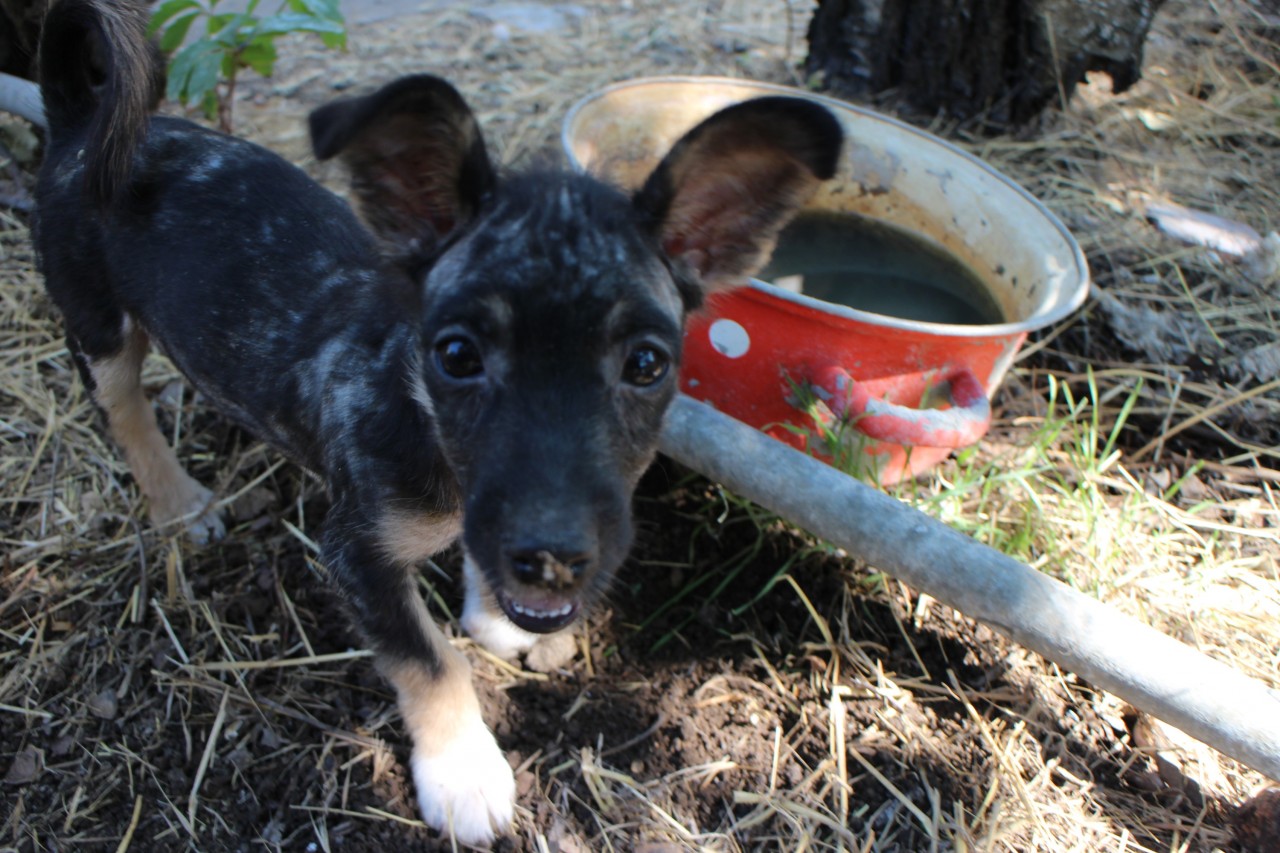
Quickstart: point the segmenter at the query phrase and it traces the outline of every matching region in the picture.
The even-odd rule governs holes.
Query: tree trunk
[[[34,77],[34,63],[39,32],[43,17],[50,0],[0,0],[0,72],[26,78]]]
[[[1088,71],[1105,71],[1112,77],[1114,91],[1123,91],[1140,78],[1143,43],[1155,13],[1163,0],[914,0],[820,0],[807,34],[810,46],[806,70],[821,75],[823,84],[836,93],[863,100],[892,93],[919,112],[981,123],[994,130],[1029,120],[1047,105],[1065,100]]]

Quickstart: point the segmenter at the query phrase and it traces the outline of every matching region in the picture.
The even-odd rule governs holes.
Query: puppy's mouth
[[[551,633],[566,626],[576,619],[581,608],[580,602],[575,599],[550,593],[543,593],[527,596],[514,596],[503,590],[498,590],[495,595],[497,602],[508,619],[521,629],[534,633]]]

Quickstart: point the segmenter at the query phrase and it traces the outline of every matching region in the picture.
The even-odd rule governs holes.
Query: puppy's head
[[[369,96],[335,103],[312,114],[312,134],[318,156],[341,154],[353,173],[353,191],[373,229],[421,278],[421,364],[412,381],[464,496],[464,549],[486,578],[490,593],[508,617],[525,630],[544,632],[562,628],[606,588],[631,543],[630,501],[636,482],[655,454],[662,418],[675,393],[685,315],[711,291],[739,284],[765,263],[777,234],[836,166],[842,136],[837,122],[825,109],[799,99],[765,98],[730,107],[706,120],[678,142],[633,197],[581,174],[533,174],[500,181],[491,167],[475,119],[455,90],[437,78],[413,76]]]

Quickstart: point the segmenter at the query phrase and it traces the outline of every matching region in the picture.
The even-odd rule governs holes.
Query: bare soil
[[[592,819],[602,808],[581,765],[601,765],[630,776],[635,786],[662,786],[662,799],[694,832],[751,812],[734,793],[803,788],[830,758],[828,680],[836,667],[814,614],[874,662],[874,668],[846,666],[841,704],[855,749],[924,813],[961,796],[992,757],[972,713],[998,726],[1032,719],[1064,777],[1087,780],[1118,797],[1162,797],[1189,823],[1223,827],[1233,804],[1184,796],[1141,772],[1119,773],[1115,755],[1129,750],[1122,720],[1099,716],[1093,691],[1066,675],[1054,674],[994,633],[939,605],[885,592],[886,580],[821,549],[778,521],[760,521],[741,508],[722,521],[725,497],[704,481],[664,462],[648,475],[637,501],[642,540],[604,611],[595,614],[579,634],[583,650],[567,668],[548,674],[517,672],[475,652],[485,714],[519,772],[521,823],[585,849],[601,849],[606,837]],[[302,636],[317,656],[344,653],[353,644],[342,609],[306,564],[304,547],[277,531],[275,503],[242,525],[259,530],[183,560],[191,598],[115,626],[102,624],[100,611],[125,612],[144,568],[142,560],[80,601],[50,589],[62,602],[46,640],[56,649],[28,688],[41,698],[41,718],[0,715],[2,741],[39,756],[35,779],[9,781],[5,801],[24,812],[18,849],[114,850],[140,796],[146,807],[133,835],[137,849],[315,849],[318,824],[338,851],[435,849],[435,834],[379,815],[417,822],[404,738],[389,690],[365,660],[210,675],[183,661],[223,660],[222,644],[253,648],[256,661],[303,655]],[[854,774],[845,826],[856,836],[884,826],[896,830],[889,849],[927,850],[927,835],[893,818],[903,805],[880,782]],[[616,823],[644,825],[643,803],[621,801],[604,808]],[[162,549],[143,547],[153,599],[162,600]],[[791,566],[814,610],[785,582],[760,595],[783,564],[800,552]],[[296,480],[283,489],[298,496],[308,517],[320,517],[325,501]],[[433,589],[448,606],[440,615],[459,612],[460,589],[443,579]],[[182,828],[196,776],[200,778],[195,833]],[[886,693],[892,691],[896,732],[883,732]],[[687,592],[695,580],[708,587],[728,581],[719,597]],[[504,841],[499,849],[538,850],[527,836]],[[1178,830],[1134,840],[1162,849]],[[743,834],[745,847],[768,846],[766,835]],[[199,772],[214,729],[214,760]],[[610,833],[625,848],[644,836]]]

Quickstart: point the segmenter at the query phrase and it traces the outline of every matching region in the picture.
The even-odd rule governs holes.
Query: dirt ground
[[[422,592],[475,664],[486,715],[518,773],[518,825],[496,848],[509,851],[964,850],[1264,851],[1280,849],[1280,814],[1266,811],[1263,777],[1202,748],[987,629],[665,460],[647,475],[637,498],[639,542],[607,604],[580,628],[576,658],[550,673],[494,660],[460,636],[456,554],[423,567]],[[358,646],[322,575],[313,540],[326,503],[319,484],[191,398],[162,358],[147,365],[159,417],[195,476],[231,498],[228,540],[204,551],[145,529],[140,499],[78,385],[32,263],[26,215],[0,211],[0,299],[4,304],[0,483],[0,850],[388,851],[451,848],[418,822],[395,700]],[[1094,388],[1095,420],[1114,430],[1120,461],[1098,466],[1098,508],[1048,545],[1032,533],[1019,556],[1280,688],[1276,375],[1238,356],[1276,344],[1279,303],[1272,284],[1236,287],[1237,269],[1161,236],[1126,207],[1130,184],[1179,192],[1183,203],[1249,219],[1262,234],[1275,228],[1280,116],[1279,23],[1247,3],[1170,1],[1152,34],[1147,81],[1123,104],[1092,84],[1066,113],[1008,138],[970,140],[940,121],[932,124],[1025,182],[1066,220],[1084,245],[1102,292],[1079,318],[1039,336],[1008,381],[992,433],[979,450],[926,479],[920,493],[942,495],[970,469],[1032,443],[1050,382]],[[304,114],[327,99],[415,71],[452,78],[479,112],[497,159],[514,166],[556,157],[558,122],[574,99],[603,84],[639,75],[713,73],[798,84],[808,5],[776,2],[661,3],[586,1],[568,4],[432,3],[421,11],[352,24],[349,53],[332,55],[304,37],[286,40],[275,78],[244,80],[236,107],[237,129],[341,189],[341,175],[308,155]],[[1227,135],[1172,107],[1178,56],[1201,50],[1200,83],[1228,80],[1239,89],[1202,92],[1205,110],[1246,117],[1249,130]],[[1051,501],[992,504],[967,496],[948,520],[994,518],[984,535],[994,537],[1056,511]],[[1160,337],[1175,310],[1219,312]],[[1129,497],[1155,494],[1157,513],[1130,515]],[[1184,121],[1181,134],[1151,131],[1162,115]],[[1123,325],[1143,309],[1149,342]],[[1126,420],[1116,412],[1129,393],[1137,400]],[[30,185],[11,171],[11,195]]]

